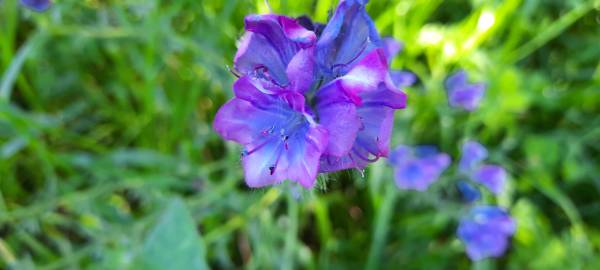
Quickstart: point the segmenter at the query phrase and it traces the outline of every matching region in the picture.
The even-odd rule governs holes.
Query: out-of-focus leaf
[[[148,270],[160,270],[164,269],[179,270],[208,269],[205,259],[205,250],[201,238],[196,230],[194,222],[184,203],[181,199],[176,198],[171,200],[160,217],[158,222],[150,232],[147,237],[133,269]]]

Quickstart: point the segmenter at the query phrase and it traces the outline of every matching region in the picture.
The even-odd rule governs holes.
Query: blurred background
[[[510,174],[509,189],[498,197],[484,194],[483,202],[505,206],[517,221],[518,229],[504,258],[471,263],[455,233],[459,218],[468,209],[456,189],[457,171],[454,165],[424,193],[396,189],[391,170],[382,159],[363,172],[348,171],[319,177],[318,189],[305,190],[289,184],[250,190],[243,181],[239,145],[223,141],[211,128],[215,111],[232,96],[231,86],[235,77],[228,72],[247,14],[269,12],[263,1],[56,0],[51,8],[41,13],[26,9],[15,0],[1,0],[0,13],[0,269],[286,269],[552,269],[600,269],[600,0],[468,0],[372,0],[367,7],[381,34],[404,41],[404,49],[391,66],[414,71],[421,81],[408,89],[408,108],[397,112],[392,144],[433,144],[458,161],[461,143],[468,138],[478,140],[490,150],[490,162],[504,166]],[[466,69],[473,81],[485,82],[489,87],[479,110],[470,113],[448,107],[443,82],[447,75],[460,68]],[[291,16],[307,15],[325,23],[337,0],[284,1],[269,0],[274,12]]]

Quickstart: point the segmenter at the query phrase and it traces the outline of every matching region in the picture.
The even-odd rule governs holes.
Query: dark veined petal
[[[509,244],[509,238],[514,234],[516,227],[515,222],[505,210],[495,206],[482,205],[472,208],[468,214],[461,219],[457,232],[458,237],[465,245],[468,257],[474,260],[479,260],[491,257],[501,257],[505,252]]]
[[[474,173],[473,177],[475,181],[479,182],[488,188],[492,192],[495,194],[499,194],[504,190],[506,182],[507,174],[504,168],[496,165],[483,165]]]
[[[334,14],[323,31],[317,43],[317,53],[318,64],[324,73],[334,73],[336,68],[350,67],[357,61],[376,47],[381,47],[381,42],[378,34],[373,22],[365,10],[366,0],[341,0]]]
[[[319,159],[327,143],[328,138],[326,130],[319,126],[312,126],[307,122],[301,126],[296,127],[286,140],[275,137],[266,142],[259,142],[259,144],[250,144],[242,158],[246,183],[251,187],[261,187],[278,183],[287,179],[297,182],[307,188],[313,187],[315,182],[319,166]]]
[[[487,158],[488,152],[486,148],[482,145],[476,141],[468,140],[463,143],[461,150],[461,158],[459,162],[459,170],[465,174],[469,174],[477,167],[478,167],[481,162]]]
[[[241,39],[238,45],[238,50],[234,59],[234,65],[235,69],[247,75],[251,75],[271,80],[276,84],[283,87],[288,85],[290,81],[286,71],[289,63],[300,50],[309,48],[313,46],[316,40],[315,34],[298,24],[294,19],[283,16],[271,14],[265,15],[250,15],[245,18],[245,27],[247,31]]]
[[[21,0],[21,4],[35,11],[41,12],[47,10],[51,5],[51,1],[49,0]]]

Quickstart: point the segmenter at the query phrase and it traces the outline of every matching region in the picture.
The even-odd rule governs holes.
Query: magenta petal
[[[366,91],[373,91],[377,89],[380,83],[386,79],[388,75],[388,68],[384,53],[382,49],[376,49],[367,54],[357,63],[351,68],[347,74],[339,78],[347,91],[356,95]]]

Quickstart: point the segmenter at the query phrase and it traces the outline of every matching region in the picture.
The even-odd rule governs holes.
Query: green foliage
[[[435,144],[458,160],[461,141],[475,137],[490,149],[490,162],[506,166],[512,178],[508,191],[497,198],[484,193],[484,201],[508,207],[519,225],[511,248],[504,258],[471,263],[455,235],[456,222],[466,207],[458,201],[453,167],[425,193],[398,191],[393,185],[391,171],[383,160],[369,167],[365,174],[350,171],[319,177],[319,189],[308,191],[286,184],[254,191],[244,186],[237,145],[222,141],[210,128],[216,109],[230,97],[234,77],[228,73],[246,14],[269,11],[263,1],[57,0],[49,11],[40,14],[22,8],[16,0],[0,0],[0,261],[0,269],[153,269],[198,269],[206,266],[218,269],[365,269],[600,269],[600,71],[599,20],[600,0],[530,0],[480,1],[371,0],[368,9],[381,33],[404,41],[406,50],[392,62],[393,67],[412,70],[419,75],[420,84],[407,89],[409,108],[397,113],[393,144]],[[444,78],[459,67],[467,70],[474,80],[487,82],[488,89],[481,108],[473,114],[448,108],[443,86]],[[270,0],[273,11],[292,16],[307,14],[324,23],[336,0],[298,1]]]

